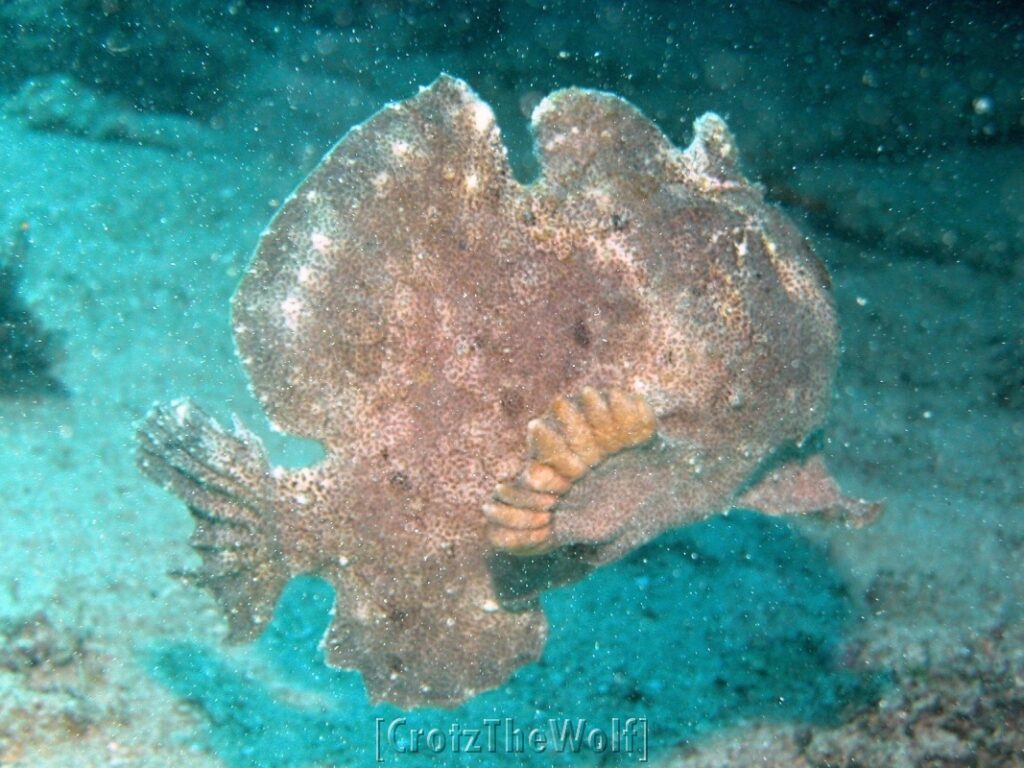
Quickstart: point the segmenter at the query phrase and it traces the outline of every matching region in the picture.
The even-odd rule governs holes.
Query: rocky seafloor
[[[0,764],[32,766],[194,766],[370,765],[376,718],[402,714],[368,704],[357,675],[324,669],[315,652],[330,597],[318,581],[293,585],[268,636],[252,646],[226,647],[223,621],[207,596],[168,575],[192,564],[187,510],[141,478],[133,464],[133,426],[153,402],[186,393],[264,425],[234,355],[227,303],[263,226],[283,198],[347,128],[447,71],[467,80],[495,109],[521,178],[536,172],[525,127],[532,107],[554,87],[576,85],[608,89],[633,101],[681,145],[694,117],[711,108],[736,132],[745,171],[797,219],[832,272],[845,343],[825,453],[844,486],[888,505],[876,525],[859,532],[738,514],[668,535],[545,602],[554,630],[543,660],[454,713],[417,712],[410,717],[426,725],[512,714],[518,718],[647,716],[653,765],[1011,766],[1024,764],[1021,550],[1024,546],[1024,286],[1024,15],[1013,3],[751,3],[722,6],[670,3],[489,3],[13,1],[0,6],[0,237],[10,277],[0,292],[21,341],[0,349],[0,359],[28,361],[47,385],[25,388],[25,367],[0,366],[0,486]],[[281,462],[300,463],[317,454],[310,446],[269,434],[270,449]],[[567,755],[520,760],[532,764],[627,764],[629,756]],[[451,765],[474,764],[468,755],[444,755]],[[418,764],[420,757],[390,755],[393,764]]]

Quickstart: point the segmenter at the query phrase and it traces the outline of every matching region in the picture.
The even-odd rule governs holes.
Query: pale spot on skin
[[[550,153],[554,150],[561,144],[564,142],[566,137],[562,134],[558,134],[552,137],[545,145],[545,150]]]
[[[287,328],[293,332],[297,331],[299,326],[304,304],[298,297],[293,294],[289,294],[287,298],[280,304],[281,315]]]
[[[477,131],[483,133],[488,131],[494,125],[494,116],[490,107],[485,103],[481,101],[477,101],[472,106],[472,110],[473,124]]]
[[[362,623],[370,623],[372,617],[367,605],[360,600],[355,606],[353,612],[353,618]]]
[[[745,267],[746,259],[749,249],[747,238],[747,232],[744,230],[742,238],[739,242],[734,243],[737,260],[737,267],[742,270]]]
[[[179,423],[184,424],[190,413],[191,409],[189,403],[186,401],[182,401],[176,405],[174,412],[175,416]]]
[[[310,237],[311,244],[314,250],[321,254],[325,254],[333,242],[331,238],[320,232],[313,232]],[[301,276],[299,281],[302,281]]]
[[[397,158],[405,157],[408,154],[410,147],[409,143],[403,140],[396,140],[391,145],[391,151],[393,156]]]
[[[738,257],[745,257],[748,252],[748,246],[746,233],[744,233],[743,239],[739,242],[735,244],[736,253]]]
[[[479,180],[477,175],[474,173],[466,176],[465,183],[466,190],[469,192],[475,192],[479,185]]]

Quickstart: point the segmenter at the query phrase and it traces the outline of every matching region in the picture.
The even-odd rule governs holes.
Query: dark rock
[[[0,397],[37,394],[64,394],[63,386],[51,370],[60,356],[58,337],[43,327],[18,293],[29,244],[27,224],[23,224],[16,230],[12,243],[0,251]]]

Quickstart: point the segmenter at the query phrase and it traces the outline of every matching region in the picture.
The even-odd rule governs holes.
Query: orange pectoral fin
[[[615,388],[603,392],[585,386],[578,401],[563,397],[557,398],[547,414],[527,423],[528,456],[519,475],[498,485],[493,499],[482,507],[489,541],[497,549],[517,556],[533,556],[549,551],[553,546],[553,510],[559,499],[593,468],[617,452],[638,446],[652,439],[657,427],[655,414],[643,397]]]

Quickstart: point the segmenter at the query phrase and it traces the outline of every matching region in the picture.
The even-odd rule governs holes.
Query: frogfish
[[[542,653],[548,626],[539,598],[545,589],[579,579],[671,529],[740,507],[775,515],[819,514],[860,526],[877,516],[879,505],[842,495],[815,447],[832,393],[839,337],[828,273],[790,219],[741,174],[733,136],[722,119],[711,112],[696,120],[691,144],[681,151],[629,102],[608,93],[575,88],[555,91],[536,106],[530,122],[541,173],[528,184],[514,178],[492,109],[459,79],[443,76],[411,98],[390,104],[346,134],[282,205],[263,234],[230,308],[237,352],[272,428],[320,442],[325,456],[308,468],[274,467],[258,436],[238,421],[225,428],[188,398],[156,406],[138,428],[138,462],[144,474],[184,500],[196,524],[191,541],[202,563],[186,577],[211,593],[226,615],[229,641],[248,641],[265,630],[285,583],[298,574],[315,574],[333,585],[336,603],[322,643],[327,664],[361,670],[370,698],[403,706],[452,706],[495,686]]]

